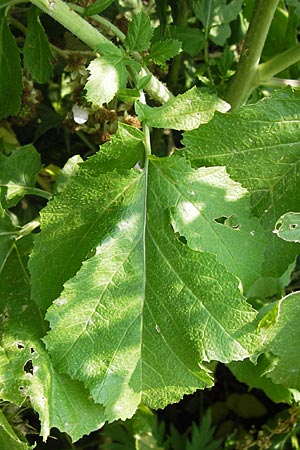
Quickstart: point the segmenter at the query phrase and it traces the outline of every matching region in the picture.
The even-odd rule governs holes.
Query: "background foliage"
[[[67,4],[59,0],[0,0],[0,20],[0,368],[0,448],[159,449],[197,449],[298,448],[300,371],[299,360],[299,210],[299,28],[300,6],[298,1],[186,0],[99,0]]]

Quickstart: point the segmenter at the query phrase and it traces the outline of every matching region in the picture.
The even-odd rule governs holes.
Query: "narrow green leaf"
[[[195,87],[185,93],[178,96],[159,107],[152,107],[136,102],[136,111],[140,120],[145,122],[148,126],[159,128],[168,128],[178,130],[192,130],[211,120],[216,111],[225,112],[230,108],[230,105],[213,95],[208,94]]]
[[[182,152],[191,161],[194,166],[207,166],[226,165],[227,171],[233,179],[239,182],[250,192],[253,213],[258,217],[269,236],[270,242],[265,256],[264,271],[264,276],[278,277],[282,275],[299,252],[299,245],[281,240],[273,233],[274,225],[279,217],[288,211],[297,211],[299,207],[300,171],[300,151],[299,128],[300,116],[299,112],[300,92],[287,89],[276,93],[270,98],[261,101],[254,105],[249,105],[229,114],[216,114],[212,121],[196,130],[184,134],[183,142],[186,147]]]
[[[123,56],[116,56],[102,56],[95,59],[89,64],[88,69],[90,73],[88,80],[85,86],[87,100],[95,104],[101,105],[108,102],[113,99],[118,90],[126,87],[127,79],[127,74],[125,62]]]
[[[78,155],[74,155],[74,156],[68,159],[68,160],[57,176],[54,186],[54,192],[57,193],[63,192],[64,189],[72,177],[76,175],[79,169],[79,164],[83,162],[83,159]]]
[[[42,167],[40,160],[40,156],[33,145],[26,145],[16,150],[9,157],[0,154],[0,198],[4,208],[8,208],[17,204],[24,195],[29,194],[35,194],[44,196],[49,199],[49,193],[47,193],[35,188],[36,176],[39,171]]]
[[[155,42],[152,46],[148,58],[152,59],[155,64],[162,65],[168,60],[172,58],[181,52],[181,42],[177,40],[173,39],[166,39],[163,41]]]
[[[85,15],[90,16],[101,13],[102,12],[106,9],[112,4],[114,0],[96,0],[93,4],[89,5],[85,8]]]
[[[40,10],[33,5],[31,5],[28,14],[28,23],[25,42],[23,49],[24,59],[24,65],[34,79],[39,83],[44,83],[48,81],[52,74],[53,67],[52,66],[52,62],[53,56],[49,44],[49,40],[39,19]]]
[[[300,243],[300,213],[296,212],[289,212],[280,217],[276,223],[274,233],[278,235],[282,239],[286,241]]]
[[[8,26],[5,15],[5,9],[0,9],[0,100],[0,120],[9,116],[17,113],[20,107],[22,87],[22,76],[19,52],[14,38]]]
[[[283,385],[288,388],[300,390],[300,362],[298,356],[300,341],[300,330],[298,325],[298,321],[300,312],[300,293],[292,293],[276,303],[274,307],[263,319],[263,325],[261,328],[262,339],[264,343],[264,352],[271,352],[276,359],[266,371],[267,376],[271,378],[274,383]],[[268,321],[268,316],[271,316],[270,321],[273,326],[264,326]],[[275,315],[277,320],[272,320]]]
[[[142,11],[134,16],[132,22],[129,23],[128,32],[126,38],[124,42],[125,46],[128,51],[145,51],[150,47],[150,43],[153,32],[150,21],[149,17]]]

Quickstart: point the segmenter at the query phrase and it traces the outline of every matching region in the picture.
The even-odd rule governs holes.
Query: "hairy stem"
[[[96,51],[100,44],[106,44],[104,45],[115,47],[115,45],[82,17],[74,11],[65,3],[61,0],[29,0],[35,5],[62,25],[88,46]],[[172,93],[167,88],[165,85],[152,75],[150,80],[145,89],[154,99],[162,103],[164,103],[173,97]],[[146,76],[144,72],[149,73],[148,69],[144,69],[143,73],[140,74],[140,77]]]
[[[245,39],[244,45],[241,54],[236,73],[225,94],[225,100],[231,104],[232,110],[236,109],[245,103],[248,99],[252,91],[257,85],[257,73],[262,52],[269,29],[278,4],[278,0],[256,0],[254,6],[253,14],[251,20]]]

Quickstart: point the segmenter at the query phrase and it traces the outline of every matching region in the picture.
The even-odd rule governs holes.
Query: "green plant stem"
[[[95,51],[97,51],[98,47],[102,44],[113,47],[116,47],[111,41],[104,36],[95,28],[78,14],[74,11],[65,3],[61,0],[29,0],[35,5],[62,25],[83,42]],[[167,88],[165,85],[152,75],[150,80],[145,89],[154,99],[161,103],[164,103],[173,97],[172,93]],[[149,73],[148,69],[144,69],[139,75],[140,78]]]
[[[35,5],[71,32],[81,40],[88,46],[94,50],[101,44],[114,45],[109,40],[96,30],[96,29],[61,0],[29,0]]]
[[[232,110],[236,109],[245,103],[248,99],[252,91],[257,85],[256,80],[259,63],[265,42],[272,20],[278,4],[278,0],[256,0],[254,6],[252,18],[246,35],[244,45],[241,54],[236,73],[225,94],[224,98],[231,104]]]
[[[299,44],[291,48],[272,58],[268,61],[259,65],[258,70],[257,68],[256,84],[262,84],[267,81],[271,79],[274,75],[284,70],[290,66],[300,61],[300,44]]]
[[[300,88],[300,80],[288,79],[286,79],[276,78],[275,77],[270,79],[269,80],[264,82],[262,80],[261,84],[268,87],[277,88],[282,88],[287,86],[291,86],[296,88]]]
[[[123,42],[125,39],[126,35],[108,20],[103,17],[99,15],[94,15],[89,17],[99,23],[105,28],[109,31],[110,31],[116,36]],[[72,4],[68,3],[68,6],[73,10],[81,14],[84,14],[85,8],[75,4]]]
[[[170,69],[168,77],[168,84],[174,93],[177,91],[178,79],[182,66],[182,54],[179,54],[172,60]],[[178,26],[182,26],[186,25],[189,14],[189,10],[187,6],[186,0],[184,0],[180,2],[180,13],[176,21],[176,25]]]

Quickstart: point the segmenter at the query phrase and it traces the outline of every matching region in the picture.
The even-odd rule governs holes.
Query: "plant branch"
[[[279,0],[256,0],[254,6],[252,18],[246,35],[244,45],[241,54],[236,73],[225,94],[225,100],[231,104],[232,110],[236,109],[245,103],[248,99],[252,91],[257,85],[256,80],[259,63],[267,35]]]
[[[96,21],[109,31],[110,31],[116,36],[123,42],[125,39],[126,35],[108,20],[103,17],[99,15],[92,15],[94,16],[90,16],[90,18]],[[68,3],[68,6],[75,11],[83,15],[85,10],[86,9],[76,4],[72,4]]]
[[[300,88],[300,80],[289,79],[285,79],[277,78],[273,77],[275,78],[272,78],[267,81],[261,81],[261,84],[268,87],[277,88],[282,88],[287,86],[291,86],[296,88]]]
[[[35,5],[51,17],[62,25],[83,42],[95,51],[96,51],[100,44],[104,44],[113,47],[117,47],[109,39],[104,36],[88,22],[73,10],[65,3],[61,0],[29,0]],[[151,78],[145,89],[154,99],[162,103],[164,103],[172,98],[172,94],[164,84],[151,74]],[[148,69],[143,69],[139,75],[140,78],[149,73]]]
[[[270,60],[264,63],[260,64],[257,70],[256,83],[257,85],[262,84],[271,79],[273,76],[289,67],[294,64],[300,61],[300,44],[295,46],[270,59]]]

